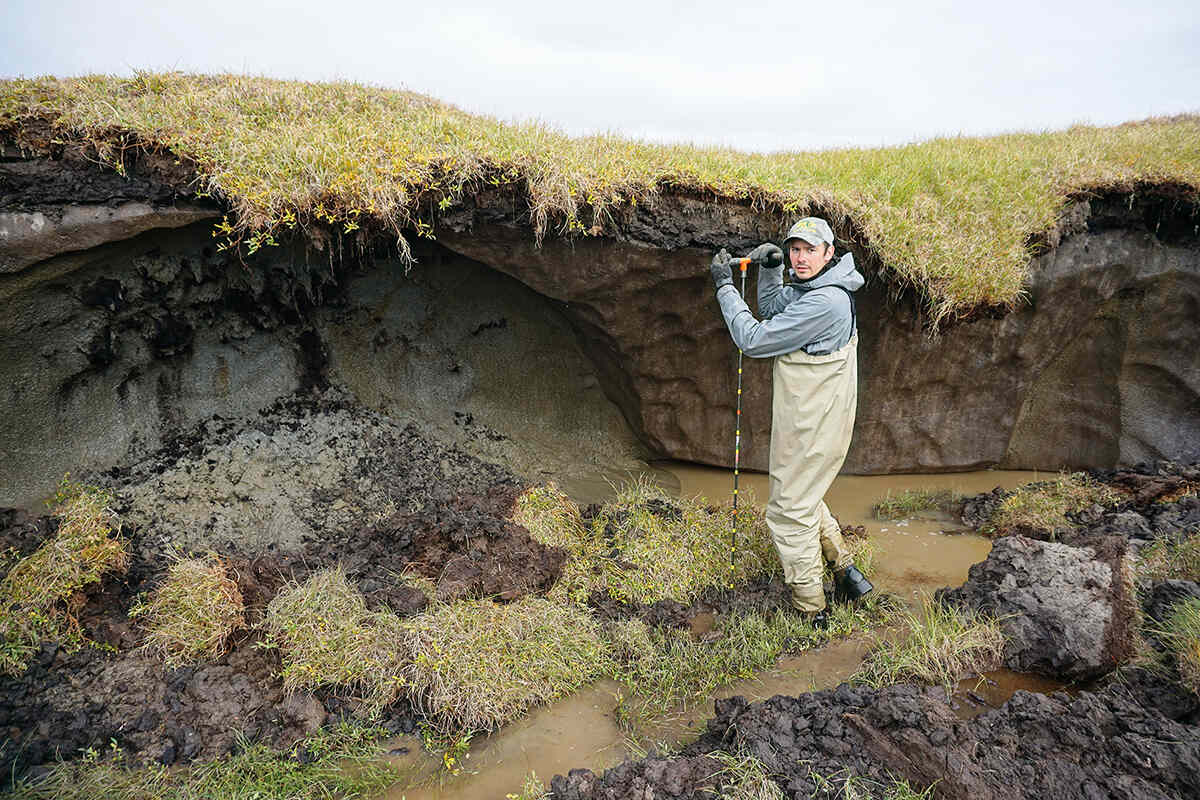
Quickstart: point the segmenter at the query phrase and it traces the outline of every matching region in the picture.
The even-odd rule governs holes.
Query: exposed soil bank
[[[1052,469],[1062,466],[1105,466],[1163,458],[1193,461],[1200,453],[1200,360],[1194,310],[1200,300],[1200,241],[1195,204],[1175,199],[1170,188],[1145,187],[1136,194],[1078,199],[1032,265],[1028,303],[1008,314],[983,313],[930,338],[912,297],[888,298],[895,291],[875,276],[872,251],[859,245],[849,220],[832,218],[835,232],[865,268],[869,284],[859,296],[861,382],[858,421],[845,471],[857,473],[967,470],[987,466]],[[728,465],[737,359],[715,305],[704,266],[718,246],[737,252],[780,235],[789,222],[734,206],[669,195],[638,209],[604,237],[574,241],[550,240],[538,248],[505,196],[482,193],[473,207],[446,218],[438,239],[451,248],[522,280],[540,293],[569,303],[566,312],[600,371],[606,390],[650,447],[664,457]],[[743,465],[765,470],[770,415],[770,364],[751,360],[746,373]]]
[[[348,386],[371,407],[420,424],[530,478],[552,474],[568,482],[571,463],[633,471],[649,455],[723,465],[729,461],[735,354],[713,301],[704,266],[717,246],[741,250],[779,235],[790,220],[730,203],[669,194],[639,205],[593,238],[547,240],[540,248],[507,194],[483,191],[440,220],[434,244],[413,236],[417,266],[407,274],[387,246],[320,235],[295,247],[266,248],[247,260],[214,250],[210,225],[221,209],[188,202],[187,176],[168,160],[143,153],[129,158],[126,178],[104,172],[70,147],[31,157],[6,147],[0,163],[0,357],[9,413],[0,422],[0,504],[35,504],[70,467],[100,469],[145,453],[207,416],[247,414],[297,389],[328,381]],[[912,297],[893,298],[849,220],[833,219],[835,231],[854,251],[871,281],[859,301],[861,384],[858,426],[846,471],[862,473],[964,470],[989,465],[1012,467],[1107,466],[1163,457],[1190,460],[1200,455],[1199,350],[1193,311],[1200,301],[1200,262],[1195,205],[1175,199],[1170,187],[1142,187],[1137,194],[1080,199],[1046,241],[1051,248],[1034,260],[1028,304],[1007,315],[979,314],[930,339]],[[747,368],[745,465],[766,467],[770,365],[756,362]]]

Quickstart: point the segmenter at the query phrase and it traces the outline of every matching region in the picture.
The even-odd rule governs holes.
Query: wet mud
[[[721,778],[717,761],[705,755],[714,752],[749,754],[760,760],[786,797],[842,797],[846,779],[855,777],[859,796],[881,797],[893,779],[905,780],[913,787],[936,786],[934,796],[946,798],[1052,797],[1073,798],[1108,797],[1181,798],[1200,793],[1200,734],[1192,719],[1173,718],[1142,702],[1138,693],[1118,684],[1098,692],[1040,694],[1021,690],[1000,708],[964,721],[953,711],[943,690],[902,685],[872,691],[843,685],[835,689],[750,704],[741,698],[720,701],[704,735],[676,756],[628,762],[598,776],[584,769],[554,778],[552,796],[564,800],[647,797],[704,797]]]

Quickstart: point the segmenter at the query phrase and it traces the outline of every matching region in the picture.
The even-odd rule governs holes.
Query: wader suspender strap
[[[851,327],[851,339],[857,329],[856,312],[856,306],[854,293],[839,285],[835,285],[831,288],[836,288],[846,293],[850,305]],[[807,346],[800,350],[809,355],[826,355],[835,351],[829,350],[821,352],[811,352]]]

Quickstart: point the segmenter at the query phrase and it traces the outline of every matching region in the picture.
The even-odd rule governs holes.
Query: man
[[[822,499],[844,462],[852,434],[857,398],[857,333],[853,293],[865,283],[849,252],[832,265],[835,237],[824,219],[809,217],[794,223],[783,243],[784,262],[798,281],[784,285],[783,267],[768,267],[770,253],[782,251],[772,243],[763,243],[750,254],[759,265],[758,305],[764,321],[756,320],[733,284],[729,253],[721,249],[710,265],[718,302],[734,343],[749,357],[774,357],[772,420],[769,463],[771,491],[765,515],[791,591],[792,605],[817,623],[824,623],[826,603],[822,585],[823,557],[834,569],[836,593],[852,601],[874,589],[856,567],[843,543],[839,525]]]

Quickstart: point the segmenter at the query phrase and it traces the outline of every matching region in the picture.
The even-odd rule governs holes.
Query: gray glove
[[[732,270],[730,264],[730,255],[723,247],[714,257],[711,263],[710,270],[715,286],[716,290],[733,283],[732,276]]]
[[[777,245],[767,242],[758,246],[750,252],[749,257],[753,263],[757,264],[761,268],[777,268],[783,265],[783,252]],[[779,261],[776,265],[771,266],[769,260],[772,253],[777,253]]]

